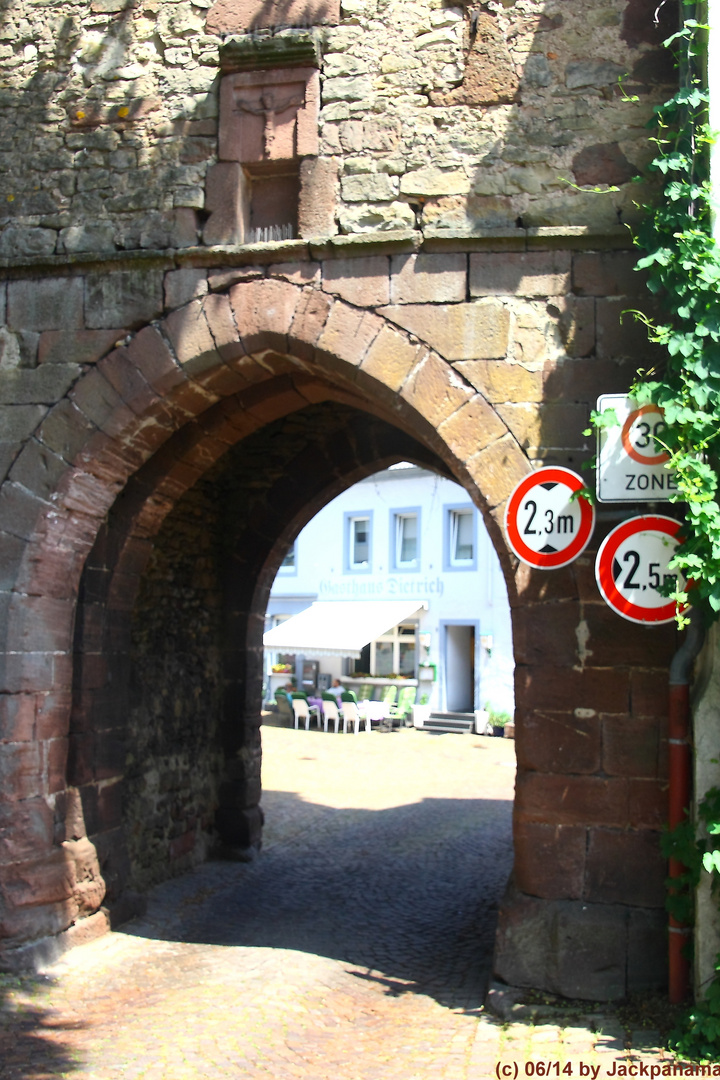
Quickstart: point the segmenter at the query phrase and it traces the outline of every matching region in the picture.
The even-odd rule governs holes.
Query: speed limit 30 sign
[[[612,530],[600,545],[596,561],[596,580],[603,598],[615,612],[631,622],[655,625],[671,622],[676,616],[676,603],[660,593],[659,587],[677,582],[677,574],[667,568],[680,542],[681,523],[672,518],[656,515],[642,515],[625,521]]]
[[[594,508],[585,497],[576,497],[586,487],[580,476],[568,469],[558,466],[542,468],[526,477],[515,487],[508,501],[505,516],[505,532],[510,547],[521,561],[538,569],[556,569],[568,564],[578,557],[587,545],[592,535],[595,519]]]
[[[619,423],[598,429],[597,482],[597,496],[600,502],[628,502],[667,501],[677,489],[676,472],[665,468],[670,456],[657,444],[666,428],[663,410],[655,404],[640,405],[625,395],[609,394],[600,396],[597,404],[599,413],[612,409]]]

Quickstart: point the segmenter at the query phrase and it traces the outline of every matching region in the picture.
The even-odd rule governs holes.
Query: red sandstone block
[[[164,299],[166,309],[171,310],[180,307],[189,301],[206,295],[208,290],[207,271],[201,268],[187,267],[166,272],[164,276]]]
[[[0,742],[8,742],[15,743],[33,741],[36,736],[36,694],[1,694],[0,699]]]
[[[60,277],[35,280],[28,278],[7,283],[7,322],[12,329],[36,331],[65,328],[78,329],[83,327],[83,279],[79,277]]]
[[[41,691],[55,689],[55,663],[53,653],[23,653],[17,652],[0,655],[0,693],[16,693]]]
[[[41,498],[49,500],[60,482],[67,465],[65,460],[35,438],[31,438],[24,446],[16,458],[9,472],[9,478]]]
[[[390,298],[389,269],[389,257],[381,255],[373,255],[364,257],[327,260],[323,265],[322,291],[341,296],[344,300],[361,307],[369,307],[387,304]]]
[[[218,399],[218,395],[202,387],[195,382],[188,380],[174,388],[166,399],[166,407],[173,412],[177,424],[180,417],[185,419],[196,416],[215,403]]]
[[[550,573],[534,569],[523,563],[517,563],[514,574],[515,586],[518,597],[522,598],[523,603],[529,603],[540,600],[547,602],[566,599],[574,601],[577,597],[577,588],[575,577],[576,560],[573,564]],[[499,520],[504,535],[504,505]]]
[[[38,363],[69,363],[86,364],[95,363],[119,340],[124,336],[125,331],[121,329],[91,330],[79,330],[47,330],[40,335],[38,350]]]
[[[63,400],[50,411],[39,430],[39,435],[43,443],[62,456],[71,463],[92,434],[98,431],[96,427],[71,401]]]
[[[508,498],[516,484],[528,474],[528,460],[512,436],[508,434],[496,440],[471,458],[467,463],[469,473],[485,496],[488,505],[492,510]]]
[[[641,360],[659,363],[663,357],[660,348],[649,341],[646,326],[627,313],[628,300],[597,299],[596,304],[597,336],[597,353],[600,358],[616,358],[625,357],[637,364]],[[647,309],[651,306],[643,303],[643,308]]]
[[[71,897],[75,882],[74,866],[64,851],[55,849],[46,853],[43,857],[24,862],[14,863],[3,869],[2,893],[7,903],[17,908],[26,906],[65,901]]]
[[[648,659],[648,632],[646,627],[621,619],[604,603],[585,606],[584,613],[588,634],[587,649],[591,650],[592,664],[601,667],[630,666],[646,666]],[[678,633],[674,624],[653,628],[652,662],[659,667],[670,662],[679,644]]]
[[[48,850],[52,847],[54,832],[53,812],[43,796],[12,803],[5,801],[0,802],[0,864],[21,861],[36,857],[39,851]]]
[[[20,907],[0,905],[0,939],[31,940],[48,935],[54,935],[66,929],[77,915],[77,905],[72,898],[67,900],[51,903],[41,903]]]
[[[13,482],[6,480],[0,489],[0,530],[22,539],[31,539],[48,509],[48,504],[44,501]]]
[[[148,383],[160,396],[164,396],[170,390],[186,382],[186,377],[172,355],[167,343],[155,326],[148,326],[139,331],[132,339],[127,347],[127,354],[132,363],[136,365]]]
[[[471,296],[499,295],[536,297],[561,296],[570,290],[570,253],[554,251],[536,251],[526,253],[504,252],[477,253],[470,255],[469,287]]]
[[[548,663],[558,666],[565,665],[572,667],[579,662],[578,650],[579,646],[578,637],[585,612],[579,603],[565,599],[558,603],[527,603],[516,611],[513,623],[516,662],[536,666]]]
[[[107,434],[113,436],[121,435],[129,429],[132,430],[136,424],[136,419],[132,411],[99,370],[95,368],[81,379],[71,392],[71,399],[90,421]]]
[[[632,827],[642,829],[661,830],[667,822],[668,805],[667,800],[667,781],[663,779],[641,779],[629,778],[627,782],[628,786],[629,822]]]
[[[50,739],[67,734],[71,704],[71,694],[69,690],[58,689],[37,696],[37,738],[41,740]]]
[[[586,861],[586,877],[583,898],[591,902],[619,903],[642,907],[663,907],[665,895],[664,881],[667,865],[660,851],[659,836],[658,832],[597,829],[590,829]]]
[[[408,377],[400,392],[403,399],[425,420],[430,422],[436,428],[455,413],[475,396],[472,388],[458,378],[452,367],[434,353],[428,353]]]
[[[220,361],[216,350],[215,343],[203,311],[203,301],[195,300],[171,314],[164,320],[163,329],[170,340],[178,360],[183,370],[192,378],[218,365]]]
[[[149,385],[134,363],[130,360],[127,349],[117,349],[104,360],[100,361],[98,368],[134,413],[141,416],[150,408],[158,403],[158,395]]]
[[[242,377],[238,372],[224,365],[193,376],[197,383],[205,389],[218,397],[227,397],[243,390],[247,385]]]
[[[467,293],[467,255],[460,253],[432,253],[428,254],[404,254],[391,257],[390,303],[448,303],[465,301]]]
[[[72,642],[74,615],[74,605],[71,600],[60,600],[49,597],[27,596],[16,595],[11,598],[8,614],[8,631],[15,648],[30,652],[52,652],[69,650]]]
[[[559,774],[592,774],[599,771],[601,760],[601,720],[596,716],[582,718],[566,713],[530,710],[528,714],[518,717],[518,729],[516,743],[518,767],[522,769]]]
[[[604,297],[644,294],[645,276],[634,269],[637,258],[634,252],[614,251],[592,253],[586,252],[577,252],[573,254],[572,278],[574,291],[580,295]]]
[[[287,338],[302,291],[288,282],[271,279],[261,279],[236,285],[229,291],[229,298],[245,352],[249,354],[267,348],[276,349],[284,354],[288,348]]]
[[[304,289],[301,294],[290,329],[288,339],[290,351],[302,359],[313,359],[315,352],[315,345],[326,324],[333,302],[330,297],[314,289]]]
[[[506,433],[506,426],[482,395],[478,394],[470,399],[438,427],[438,432],[446,444],[459,460],[465,460]]]
[[[244,355],[244,351],[240,338],[239,332],[235,324],[228,296],[218,293],[213,293],[205,298],[203,302],[203,310],[218,353],[224,362],[236,359]]]
[[[616,778],[606,779],[589,776],[572,776],[536,773],[519,773],[517,781],[515,811],[516,821],[571,825],[601,825],[625,828],[629,823],[628,782],[624,779]]]
[[[629,672],[587,667],[581,670],[543,665],[533,667],[520,665],[516,669],[516,706],[524,709],[551,710],[573,712],[577,708],[591,709],[604,713],[627,713],[629,701]]]
[[[658,721],[653,716],[639,719],[629,716],[604,717],[602,725],[603,737],[603,770],[606,774],[652,778],[657,777],[659,733]]]
[[[636,670],[631,673],[630,681],[631,701],[631,711],[634,717],[645,716],[663,717],[667,716],[669,695],[666,669]]]
[[[384,325],[383,320],[372,313],[353,308],[338,300],[331,309],[326,323],[317,341],[317,349],[324,354],[323,361],[337,364],[338,360],[358,366],[376,337]]]
[[[206,26],[207,33],[223,35],[227,34],[244,33],[249,30],[274,27],[280,23],[285,27],[298,26],[302,27],[323,24],[337,25],[340,17],[340,0],[292,0],[283,6],[282,15],[259,0],[215,0],[208,14]]]
[[[567,357],[590,357],[595,350],[596,336],[595,305],[594,299],[589,297],[564,296],[554,298],[553,305],[558,314],[558,325]],[[572,400],[578,399],[575,394],[562,395],[557,386],[550,386],[550,395]],[[585,363],[581,365],[571,365],[571,367],[587,369],[591,366]],[[629,383],[624,383],[625,389]],[[580,400],[587,400],[581,396]],[[561,366],[567,366],[567,362]]]
[[[54,794],[64,790],[66,786],[68,743],[67,737],[53,739],[46,743],[46,752],[47,790],[48,794]]]
[[[73,468],[64,477],[62,486],[58,490],[59,502],[61,506],[67,509],[79,511],[90,519],[101,519],[109,510],[127,474],[125,470],[117,477],[113,486],[109,487],[107,483],[97,477]]]
[[[117,568],[120,572],[139,575],[143,572],[152,553],[152,543],[130,535],[125,542],[117,561]]]
[[[515,853],[514,872],[515,884],[522,892],[547,899],[577,899],[583,895],[584,871],[587,830],[583,827],[517,822],[514,831],[514,847]]]
[[[277,389],[276,393],[269,395],[258,396],[255,401],[247,406],[247,411],[262,423],[269,423],[305,407],[308,404],[295,388],[288,386],[286,390]]]
[[[601,359],[594,357],[590,359],[567,359],[548,361],[543,370],[543,388],[546,401],[559,400],[583,402],[594,408],[598,396],[603,393],[626,393],[635,373],[631,362],[619,358]],[[588,303],[594,305],[593,300],[583,301],[578,300],[577,303]]]

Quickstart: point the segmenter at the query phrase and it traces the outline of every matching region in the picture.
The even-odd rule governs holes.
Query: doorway
[[[448,712],[470,713],[476,709],[476,657],[477,625],[473,623],[447,623],[444,627],[444,665],[445,705]]]

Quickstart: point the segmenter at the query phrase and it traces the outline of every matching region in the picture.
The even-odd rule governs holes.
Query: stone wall
[[[650,157],[643,127],[673,73],[657,46],[672,26],[672,4],[661,7],[663,25],[653,27],[654,4],[644,0],[578,0],[572,4],[543,0],[449,7],[436,0],[346,0],[341,9],[319,4],[315,37],[322,88],[319,154],[338,181],[324,186],[331,213],[314,227],[329,233],[421,228],[427,237],[496,227],[578,225],[609,226],[635,219],[639,190],[630,182]],[[206,214],[206,173],[217,160],[219,65],[235,40],[242,48],[275,41],[277,56],[314,12],[280,5],[178,0],[74,0],[58,5],[8,0],[0,15],[0,120],[0,258],[189,247],[200,241]],[[272,67],[272,47],[262,61]]]
[[[201,856],[210,840],[231,854],[259,844],[261,639],[266,593],[286,546],[312,513],[354,480],[405,457],[459,481],[480,509],[501,559],[513,612],[517,674],[516,873],[502,911],[496,970],[511,981],[579,996],[613,997],[662,982],[662,868],[658,844],[665,803],[664,680],[675,631],[622,625],[603,605],[592,576],[592,551],[562,571],[533,574],[510,557],[502,533],[503,507],[515,483],[540,461],[579,467],[593,452],[584,430],[598,394],[626,390],[638,365],[656,361],[642,326],[621,316],[628,307],[650,309],[623,224],[632,214],[629,184],[649,154],[643,124],[666,79],[648,0],[559,3],[530,0],[463,8],[416,0],[257,4],[249,0],[95,0],[62,6],[9,0],[0,17],[5,215],[0,224],[0,622],[0,835],[2,963],[16,966],[108,925],[104,905],[127,916],[129,885],[148,882]],[[245,245],[237,228],[268,177],[282,192],[298,191],[298,238]],[[252,118],[253,148],[217,136],[236,109]],[[205,738],[196,742],[191,705],[199,686]],[[599,515],[594,547],[617,519],[612,507]],[[203,793],[189,774],[192,754],[203,759]],[[624,71],[637,103],[617,90]],[[199,515],[210,546],[197,552]]]
[[[124,820],[132,869],[130,886],[143,889],[167,876],[169,867],[176,873],[205,858],[217,802],[217,779],[221,771],[222,754],[218,746],[218,727],[223,705],[222,648],[223,614],[219,541],[219,517],[222,507],[203,481],[194,486],[164,523],[141,581],[133,613],[130,680],[131,696],[126,735],[127,763],[124,773]]]

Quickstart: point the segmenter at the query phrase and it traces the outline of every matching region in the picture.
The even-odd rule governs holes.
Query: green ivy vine
[[[639,404],[653,403],[663,408],[667,427],[659,441],[670,456],[668,466],[676,470],[678,490],[671,500],[685,505],[684,539],[670,565],[692,583],[687,596],[676,591],[680,626],[685,621],[680,611],[681,598],[700,608],[707,624],[720,617],[720,508],[718,497],[720,414],[720,253],[712,234],[708,149],[713,140],[708,125],[708,94],[701,76],[707,26],[688,16],[675,34],[664,43],[674,51],[680,75],[678,92],[654,112],[652,140],[657,150],[650,170],[663,180],[662,195],[656,206],[648,207],[634,242],[645,251],[636,267],[647,272],[649,290],[657,296],[667,319],[661,322],[634,312],[647,326],[650,339],[663,347],[663,363],[639,373],[630,393]],[[712,787],[698,807],[696,824],[689,819],[666,836],[664,854],[677,858],[687,870],[682,877],[668,882],[668,910],[680,923],[693,924],[694,894],[703,873],[709,874],[712,891],[718,898],[720,889],[720,789]],[[674,1049],[683,1055],[716,1060],[720,1046],[720,954],[715,961],[715,975],[670,1041]],[[685,8],[695,5],[683,0]]]
[[[700,72],[705,26],[690,17],[664,45],[674,50],[681,75],[680,89],[654,113],[652,139],[657,151],[649,170],[663,179],[662,197],[657,205],[645,208],[645,215],[634,240],[645,252],[636,265],[647,273],[648,289],[658,297],[668,321],[658,322],[638,312],[632,313],[647,324],[650,339],[663,347],[663,366],[640,372],[631,392],[639,404],[655,403],[663,408],[667,425],[661,441],[670,456],[669,467],[676,470],[678,490],[670,499],[684,504],[686,518],[685,537],[671,565],[693,583],[688,595],[691,603],[702,608],[707,622],[720,618],[720,508],[718,497],[720,414],[720,253],[711,232],[708,148],[712,140],[708,125],[708,92],[703,87]]]

